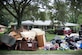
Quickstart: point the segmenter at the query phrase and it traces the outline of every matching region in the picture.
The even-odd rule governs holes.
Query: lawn
[[[3,32],[0,32],[0,36],[4,35],[3,34]]]
[[[46,40],[48,41],[52,40],[55,36],[55,34],[50,34],[46,32]]]
[[[46,40],[49,41],[53,39],[57,36],[62,38],[63,39],[64,39],[64,35],[62,35],[50,34],[46,32]]]
[[[2,50],[1,49],[0,54],[5,54],[3,53],[8,54],[82,54],[82,50],[77,51],[73,50],[63,50],[65,51],[59,50],[50,50],[52,51],[48,50],[42,50],[30,51],[24,51],[12,50]]]

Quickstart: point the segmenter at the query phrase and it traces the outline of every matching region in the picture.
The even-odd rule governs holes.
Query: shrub
[[[56,29],[48,29],[47,32],[51,34],[54,34],[55,30]]]

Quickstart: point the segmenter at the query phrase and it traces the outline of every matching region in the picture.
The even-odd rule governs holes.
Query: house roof
[[[69,22],[65,23],[65,26],[78,26],[78,24],[72,23],[67,23]]]
[[[27,21],[22,21],[22,25],[42,25],[46,26],[51,25],[52,20],[51,22],[51,20],[44,20],[46,21],[38,20],[34,20],[34,22],[30,20],[25,20]],[[63,24],[66,26],[78,26],[80,24],[71,23],[67,22]],[[54,23],[60,22],[58,20],[54,20]],[[12,23],[12,26],[14,24],[15,25],[18,23]],[[61,25],[62,26],[63,26],[62,22]]]

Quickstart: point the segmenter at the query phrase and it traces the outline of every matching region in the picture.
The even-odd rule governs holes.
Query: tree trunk
[[[65,29],[65,25],[63,21],[62,24]]]
[[[21,28],[22,24],[22,20],[21,22],[22,19],[20,18],[18,19],[17,20],[17,24],[16,28],[17,30]]]

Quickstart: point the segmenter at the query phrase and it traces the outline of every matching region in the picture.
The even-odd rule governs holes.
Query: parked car
[[[64,34],[63,30],[64,32],[64,27],[59,27],[61,28],[58,28],[55,30],[55,34],[62,35]]]

